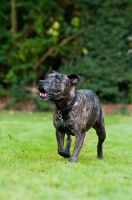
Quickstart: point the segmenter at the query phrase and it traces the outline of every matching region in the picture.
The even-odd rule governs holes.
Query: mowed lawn
[[[87,133],[84,144],[76,164],[69,163],[68,160],[61,157],[57,154],[57,147],[54,127],[52,121],[52,113],[35,113],[7,112],[1,111],[0,114],[0,199],[3,200],[78,200],[118,200],[116,199],[125,200],[132,200],[132,115],[105,115],[105,121],[107,133],[107,138],[104,144],[104,160],[98,160],[96,156],[97,137],[93,128]],[[74,136],[73,138],[73,145],[74,143]]]

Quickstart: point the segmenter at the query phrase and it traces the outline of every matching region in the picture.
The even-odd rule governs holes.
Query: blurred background
[[[84,81],[78,84],[77,88],[85,88],[94,90],[97,94],[103,104],[132,104],[132,0],[126,0],[52,0],[0,0],[0,109],[12,109],[32,111],[39,110],[51,110],[53,106],[50,102],[43,103],[39,100],[37,88],[37,82],[53,70],[68,74],[75,73],[84,77]]]

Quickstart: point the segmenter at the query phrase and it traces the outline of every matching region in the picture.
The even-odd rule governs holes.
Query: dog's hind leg
[[[98,136],[97,152],[97,155],[99,159],[102,159],[103,157],[103,149],[102,145],[106,137],[106,133],[104,124],[104,120],[102,116],[101,119],[101,120],[96,122],[93,127],[96,131],[96,133]]]

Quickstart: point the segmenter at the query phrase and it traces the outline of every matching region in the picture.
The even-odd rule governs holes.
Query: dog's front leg
[[[59,131],[61,130],[56,129],[56,136],[58,147],[58,154],[66,158],[70,158],[71,155],[70,154],[69,149],[65,148],[67,149],[64,149],[64,144],[65,132],[63,131]]]
[[[80,151],[82,147],[84,140],[85,134],[80,134],[76,136],[74,148],[72,156],[70,158],[70,162],[76,162],[77,159]]]
[[[66,141],[65,151],[69,152],[70,155],[70,149],[72,140],[70,135],[68,133]],[[69,155],[69,157],[70,157],[70,156]]]

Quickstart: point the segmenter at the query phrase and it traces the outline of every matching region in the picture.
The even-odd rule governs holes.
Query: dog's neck
[[[67,97],[64,99],[57,101],[53,102],[55,103],[57,108],[61,109],[65,109],[66,107],[70,105],[76,96],[76,90],[73,86],[69,92],[68,94],[67,92]]]

